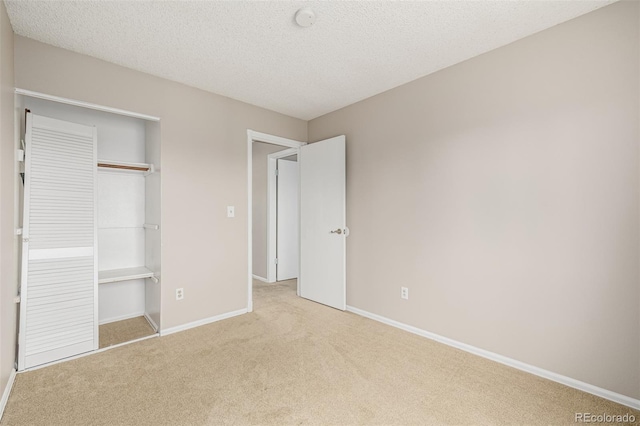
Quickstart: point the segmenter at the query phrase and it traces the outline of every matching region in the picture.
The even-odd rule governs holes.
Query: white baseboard
[[[433,333],[375,314],[351,306],[347,306],[347,311],[409,332],[479,356],[538,376],[603,398],[635,409],[640,410],[640,400],[636,399],[605,389],[537,367],[488,351]]]
[[[129,314],[121,316],[109,318],[99,321],[99,325],[102,325],[114,322],[130,319],[146,315],[143,311],[138,313]]]
[[[160,331],[160,336],[164,336],[178,332],[187,330],[196,327],[208,324],[240,315],[247,313],[249,309],[242,309],[226,313],[196,321],[184,324],[179,326],[173,327]]]
[[[153,329],[157,332],[158,332],[159,328],[158,326],[146,312],[144,313],[144,317]]]
[[[267,279],[257,275],[253,274],[252,277],[257,280],[267,283],[270,282]]]
[[[16,370],[12,368],[9,378],[2,395],[2,399],[0,401],[0,420],[1,420],[12,389],[16,376]]]

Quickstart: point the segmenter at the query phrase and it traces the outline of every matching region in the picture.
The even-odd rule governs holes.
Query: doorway
[[[346,137],[342,135],[309,144],[249,130],[247,134],[248,170],[248,241],[247,312],[253,311],[253,286],[254,278],[260,280],[261,276],[254,274],[254,201],[253,150],[256,143],[268,144],[278,146],[271,154],[280,153],[276,161],[293,155],[297,156],[298,187],[298,248],[298,267],[296,293],[300,297],[341,310],[346,310],[346,238],[350,232],[346,225]],[[268,261],[265,265],[263,281],[269,282],[267,277],[272,277],[275,283],[277,272],[266,273],[266,269],[274,270],[275,262]],[[271,243],[271,259],[275,260],[276,244],[275,251]],[[276,174],[272,174],[268,179],[273,179]]]
[[[253,191],[252,199],[253,227],[252,231],[253,245],[253,278],[268,283],[298,278],[298,216],[299,212],[298,199],[299,188],[297,154],[296,149],[258,142],[253,142],[253,155],[252,175]]]
[[[249,214],[248,222],[249,230],[248,241],[249,245],[248,310],[253,311],[253,279],[270,283],[297,278],[298,264],[298,224],[297,220],[299,211],[298,201],[299,185],[297,180],[298,170],[298,149],[306,143],[248,130],[248,194]],[[296,291],[299,295],[299,282]]]

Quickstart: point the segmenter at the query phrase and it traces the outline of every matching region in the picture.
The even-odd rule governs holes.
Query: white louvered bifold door
[[[22,370],[96,349],[98,344],[97,285],[97,236],[96,215],[97,137],[96,128],[35,115],[28,113],[26,127],[26,158],[24,204],[23,248],[18,369]]]

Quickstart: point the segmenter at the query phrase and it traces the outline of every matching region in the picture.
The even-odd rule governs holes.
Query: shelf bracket
[[[155,168],[153,164],[149,164],[149,168],[148,169],[144,174],[145,177],[150,175],[151,174],[155,172]]]

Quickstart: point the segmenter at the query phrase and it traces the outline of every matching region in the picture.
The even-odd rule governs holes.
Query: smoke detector
[[[312,26],[316,20],[316,16],[314,12],[309,8],[303,8],[298,10],[295,15],[295,19],[298,25],[305,28]]]

